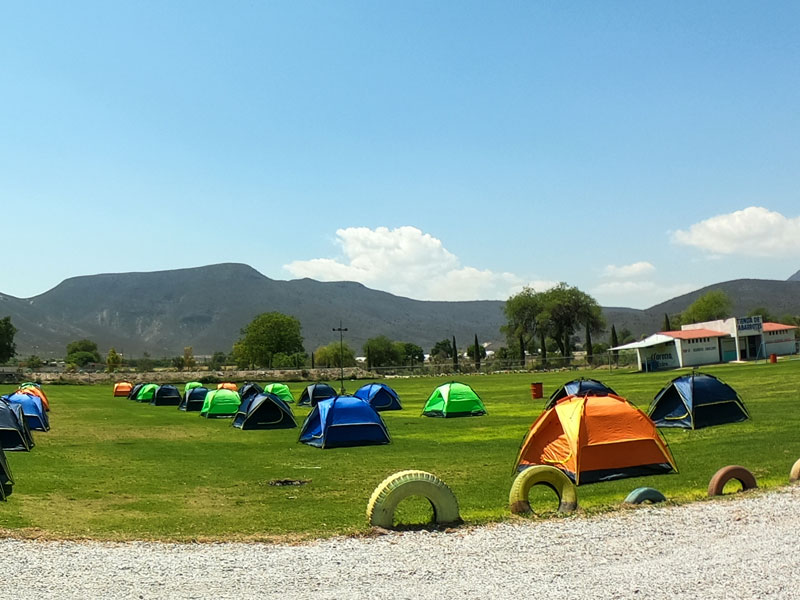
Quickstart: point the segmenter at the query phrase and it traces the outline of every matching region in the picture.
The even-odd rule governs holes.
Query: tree
[[[555,342],[562,355],[567,358],[571,356],[571,338],[579,324],[584,324],[588,330],[597,333],[601,331],[604,323],[601,309],[594,298],[575,287],[563,283],[542,293],[543,312],[540,318],[548,323],[549,335]]]
[[[381,367],[398,365],[401,362],[402,358],[394,342],[384,335],[368,339],[364,344],[362,350],[368,356],[369,367]]]
[[[172,367],[178,370],[183,370],[185,367],[185,360],[183,356],[176,356],[170,359],[170,363]]]
[[[143,352],[143,357],[137,361],[138,372],[148,372],[152,370],[155,366],[155,362],[150,356],[149,352]]]
[[[122,359],[121,355],[116,352],[115,348],[111,347],[107,353],[106,362],[107,370],[110,374],[114,372],[120,368],[122,363]]]
[[[208,368],[211,370],[220,370],[225,363],[226,359],[226,353],[218,351],[213,353],[208,363]]]
[[[732,308],[732,303],[726,292],[719,290],[712,290],[701,296],[690,305],[683,313],[681,318],[683,323],[694,323],[718,320],[727,318],[731,316]]]
[[[455,337],[454,335],[452,339],[453,359],[453,365],[454,371],[458,372],[459,368],[458,359],[458,351]]]
[[[615,348],[620,345],[616,330],[614,324],[612,324],[610,338],[610,347]],[[616,365],[618,363],[619,355],[619,350],[612,350],[612,354]]]
[[[289,354],[304,352],[300,321],[293,317],[276,312],[258,314],[241,332],[242,336],[234,346],[235,353],[239,361],[246,362],[249,367],[257,366],[270,367],[273,355],[279,352]]]
[[[419,346],[409,342],[396,342],[396,348],[403,364],[407,363],[412,366],[415,362],[420,363],[424,362],[424,350]]]
[[[666,312],[664,315],[664,321],[662,327],[662,331],[672,331],[672,327],[670,321],[669,315]]]
[[[524,287],[522,291],[508,298],[503,309],[507,320],[506,324],[501,327],[501,331],[507,336],[510,346],[513,340],[519,343],[520,353],[524,364],[525,352],[538,330],[543,310],[543,295],[528,287]]]
[[[593,364],[593,351],[591,335],[591,328],[590,323],[587,322],[586,327],[585,336],[585,340],[586,360],[589,365]]]
[[[97,363],[101,362],[101,359],[96,342],[86,339],[81,339],[67,344],[65,361],[78,366],[83,367],[92,362]]]
[[[184,348],[183,359],[183,367],[186,369],[193,369],[196,365],[196,361],[193,352],[193,347],[189,346]]]
[[[0,364],[4,364],[16,355],[16,346],[14,340],[17,330],[11,322],[10,316],[7,316],[0,320]]]
[[[332,342],[327,345],[319,347],[314,353],[315,357],[315,365],[322,367],[351,367],[356,366],[355,353],[353,349],[346,343],[334,342]]]
[[[473,345],[469,346],[467,350],[467,354],[472,357],[476,367],[476,370],[480,370],[481,360],[486,357],[486,349],[481,345],[478,342],[477,334],[475,334],[474,341]]]
[[[751,309],[746,316],[762,316],[762,322],[778,322],[778,317],[770,312],[769,310],[762,306]]]
[[[432,358],[439,360],[443,360],[452,358],[453,348],[451,341],[447,338],[436,343],[431,350],[430,354]]]

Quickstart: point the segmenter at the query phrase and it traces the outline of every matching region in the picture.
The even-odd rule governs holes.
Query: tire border
[[[790,471],[789,478],[789,483],[795,483],[800,481],[800,459],[798,459],[793,465]]]
[[[723,495],[723,489],[726,483],[733,479],[738,480],[742,485],[742,491],[750,489],[754,489],[758,487],[755,477],[747,468],[737,465],[729,465],[719,469],[712,477],[709,482],[708,489],[708,496],[711,497]]]
[[[389,529],[394,529],[393,519],[396,507],[401,501],[413,496],[420,496],[427,499],[433,509],[433,522],[437,524],[456,524],[461,522],[457,498],[450,488],[438,477],[428,472],[413,469],[396,472],[384,479],[374,490],[368,502],[366,512],[368,521],[371,526]]]
[[[575,484],[560,469],[547,465],[535,465],[525,469],[516,476],[509,493],[509,509],[514,514],[527,514],[532,512],[529,501],[529,491],[535,485],[545,485],[555,492],[559,500],[558,512],[571,512],[577,509],[578,504],[577,491]]]
[[[639,487],[630,492],[623,502],[625,504],[641,504],[645,502],[657,503],[664,502],[667,500],[663,493],[656,489],[651,487]]]

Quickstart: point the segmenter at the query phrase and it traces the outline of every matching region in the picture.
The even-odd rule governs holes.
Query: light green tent
[[[209,391],[206,396],[199,416],[207,418],[215,418],[234,417],[239,409],[240,403],[240,398],[238,393],[234,391],[223,388]]]
[[[136,398],[137,402],[150,402],[154,397],[156,391],[159,385],[153,383],[149,383],[142,386],[138,392]]]
[[[284,401],[290,403],[294,402],[294,398],[288,386],[284,384],[280,383],[271,383],[264,386],[264,392],[268,392],[275,395]]]
[[[423,416],[442,417],[480,416],[488,413],[480,398],[470,386],[455,381],[438,386],[429,397],[423,409]]]
[[[188,392],[193,389],[199,387],[203,387],[202,383],[196,381],[192,381],[185,384],[184,389],[184,398]]]

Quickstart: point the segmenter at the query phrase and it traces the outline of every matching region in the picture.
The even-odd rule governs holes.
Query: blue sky
[[[0,292],[20,297],[33,297],[71,276],[108,272],[149,271],[240,261],[275,279],[359,280],[370,287],[420,299],[504,299],[528,284],[539,290],[561,280],[592,294],[602,305],[644,308],[705,285],[735,278],[785,279],[800,268],[800,32],[800,4],[793,2],[243,2],[36,2],[0,3],[0,213],[6,234]]]

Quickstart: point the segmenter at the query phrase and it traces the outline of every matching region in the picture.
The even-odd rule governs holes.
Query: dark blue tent
[[[327,448],[385,444],[390,442],[389,434],[381,417],[365,400],[351,396],[340,396],[319,401],[308,415],[301,429],[299,441],[320,448]]]
[[[5,500],[6,497],[12,493],[13,479],[10,468],[7,462],[4,451],[0,448],[0,500]]]
[[[132,400],[136,400],[139,392],[141,388],[146,384],[144,383],[136,383],[132,388],[127,397],[128,399]]]
[[[304,389],[298,402],[298,406],[314,406],[321,400],[336,397],[337,393],[330,385],[322,383],[316,383],[308,386]]]
[[[359,388],[353,395],[366,401],[377,411],[390,410],[401,410],[402,406],[396,391],[385,384],[381,383],[369,383]]]
[[[22,411],[22,407],[18,404],[12,404],[0,398],[0,447],[6,451],[29,451],[34,445],[32,436]]]
[[[25,394],[20,392],[16,392],[8,395],[2,396],[2,399],[13,405],[19,405],[29,428],[33,430],[46,431],[50,430],[49,420],[43,406],[41,399],[37,396],[30,394]]]
[[[263,393],[249,396],[243,400],[231,425],[241,429],[265,429],[296,428],[297,424],[289,405],[277,396],[270,393]]]
[[[189,412],[201,411],[207,394],[209,390],[205,387],[196,387],[190,389],[185,395],[178,407],[181,410]]]
[[[711,375],[700,373],[695,373],[675,378],[656,395],[647,413],[658,427],[672,427],[694,429],[723,424],[743,421],[749,419],[749,415],[741,399],[733,388]]]
[[[571,395],[580,397],[588,395],[599,396],[606,396],[610,394],[618,395],[614,390],[601,382],[593,379],[581,378],[566,383],[556,390],[550,397],[545,407],[545,410],[552,408],[556,403],[560,399]]]
[[[264,392],[263,388],[256,383],[250,382],[245,382],[238,390],[238,392],[242,402],[251,397],[255,397],[255,396]]]
[[[150,405],[163,406],[179,406],[182,401],[181,394],[175,385],[160,385],[154,392],[153,397],[150,401]]]

